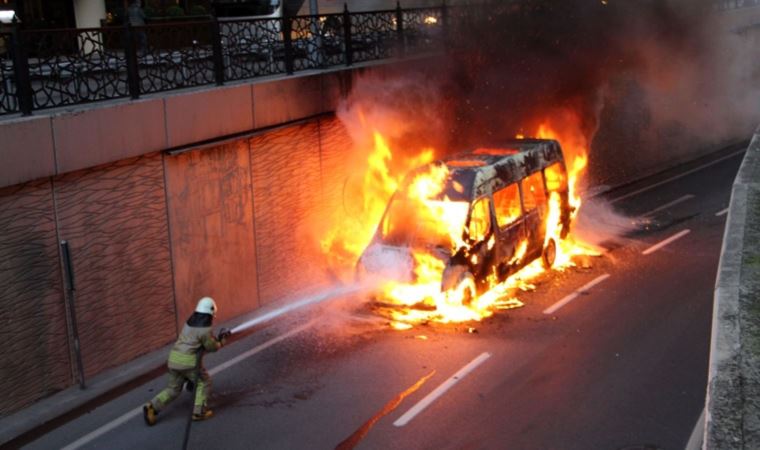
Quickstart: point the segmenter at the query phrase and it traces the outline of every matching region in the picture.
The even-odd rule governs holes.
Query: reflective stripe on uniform
[[[196,362],[197,354],[187,354],[172,350],[170,353],[168,361],[170,365],[177,366],[183,366],[189,368],[193,368],[196,366]]]

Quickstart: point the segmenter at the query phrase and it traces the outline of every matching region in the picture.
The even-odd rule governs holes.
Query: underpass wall
[[[70,244],[77,287],[73,310],[77,318],[84,369],[88,382],[102,381],[105,372],[172,342],[200,296],[212,295],[220,305],[219,321],[224,321],[280,299],[295,295],[334,279],[324,268],[319,246],[320,223],[336,211],[343,182],[335,178],[350,171],[345,153],[352,148],[348,133],[331,113],[350,90],[354,77],[365,72],[402,72],[431,62],[429,57],[291,77],[192,90],[131,101],[116,101],[0,121],[0,325],[6,348],[0,355],[0,374],[6,394],[0,401],[0,419],[78,382],[72,330],[69,321],[58,242],[65,238]]]
[[[349,172],[347,152],[353,149],[348,134],[336,117],[325,115],[219,144],[197,146],[174,154],[152,153],[0,190],[0,278],[2,335],[10,345],[0,356],[0,373],[8,394],[0,402],[0,412],[3,416],[77,382],[71,333],[67,319],[58,241],[65,238],[70,244],[76,283],[75,309],[85,372],[88,379],[172,342],[201,295],[215,296],[220,308],[219,322],[331,281],[319,249],[319,227],[341,204],[343,179]]]
[[[315,244],[316,238],[309,233],[309,225],[319,221],[326,209],[322,201],[320,137],[320,123],[316,121],[286,128],[251,138],[250,143],[252,180],[253,178],[259,286],[259,293],[264,304],[292,295],[324,281],[324,271],[319,260],[306,257],[319,255]]]
[[[50,180],[41,180],[0,190],[0,294],[4,300],[0,312],[0,337],[4,343],[0,358],[0,376],[4,390],[3,399],[0,403],[0,415],[22,408],[38,397],[57,391],[71,384],[72,377],[65,309],[63,299],[54,214],[52,185]]]
[[[75,305],[84,369],[88,377],[123,363],[162,345],[176,336],[174,322],[174,305],[164,180],[161,154],[154,153],[56,177],[53,181],[58,236],[70,244],[76,291]]]
[[[704,25],[710,32],[703,45],[705,50],[686,58],[682,55],[657,54],[656,48],[650,50],[652,67],[643,73],[622,73],[610,80],[603,93],[603,106],[600,112],[599,128],[592,143],[589,164],[590,177],[597,183],[615,185],[624,184],[701,157],[721,147],[747,140],[760,120],[760,110],[756,107],[760,93],[760,10],[759,6],[722,11],[713,15]]]
[[[254,236],[252,190],[250,172],[249,146],[245,138],[225,145],[163,157],[167,183],[168,216],[171,233],[176,312],[173,318],[179,330],[201,296],[211,295],[219,301],[219,319],[224,320],[250,311],[258,307],[256,258],[257,252]]]

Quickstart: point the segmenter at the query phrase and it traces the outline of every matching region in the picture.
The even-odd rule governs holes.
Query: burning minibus
[[[521,139],[502,143],[497,146],[478,148],[421,167],[408,174],[389,202],[373,238],[360,257],[356,265],[357,278],[384,280],[382,291],[376,294],[377,301],[392,299],[392,303],[406,305],[441,304],[431,298],[444,295],[464,306],[538,257],[547,269],[555,263],[559,239],[564,239],[569,231],[572,213],[568,191],[568,179],[562,149],[556,140],[540,139]]]

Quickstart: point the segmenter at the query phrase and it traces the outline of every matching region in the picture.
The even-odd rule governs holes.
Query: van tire
[[[549,239],[542,252],[542,264],[545,269],[551,269],[554,265],[556,260],[557,248],[556,243],[554,239]]]
[[[444,271],[442,279],[441,292],[445,292],[449,290],[458,289],[463,282],[468,284],[466,293],[463,295],[462,302],[465,306],[469,305],[477,296],[475,278],[466,266],[460,265],[448,266]]]

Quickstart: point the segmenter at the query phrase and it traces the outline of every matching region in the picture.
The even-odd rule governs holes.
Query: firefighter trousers
[[[169,369],[168,376],[168,383],[167,387],[154,397],[151,402],[156,411],[160,411],[180,395],[184,383],[188,380],[196,384],[196,393],[194,403],[194,414],[201,414],[206,406],[211,387],[211,379],[204,367],[181,370]]]

